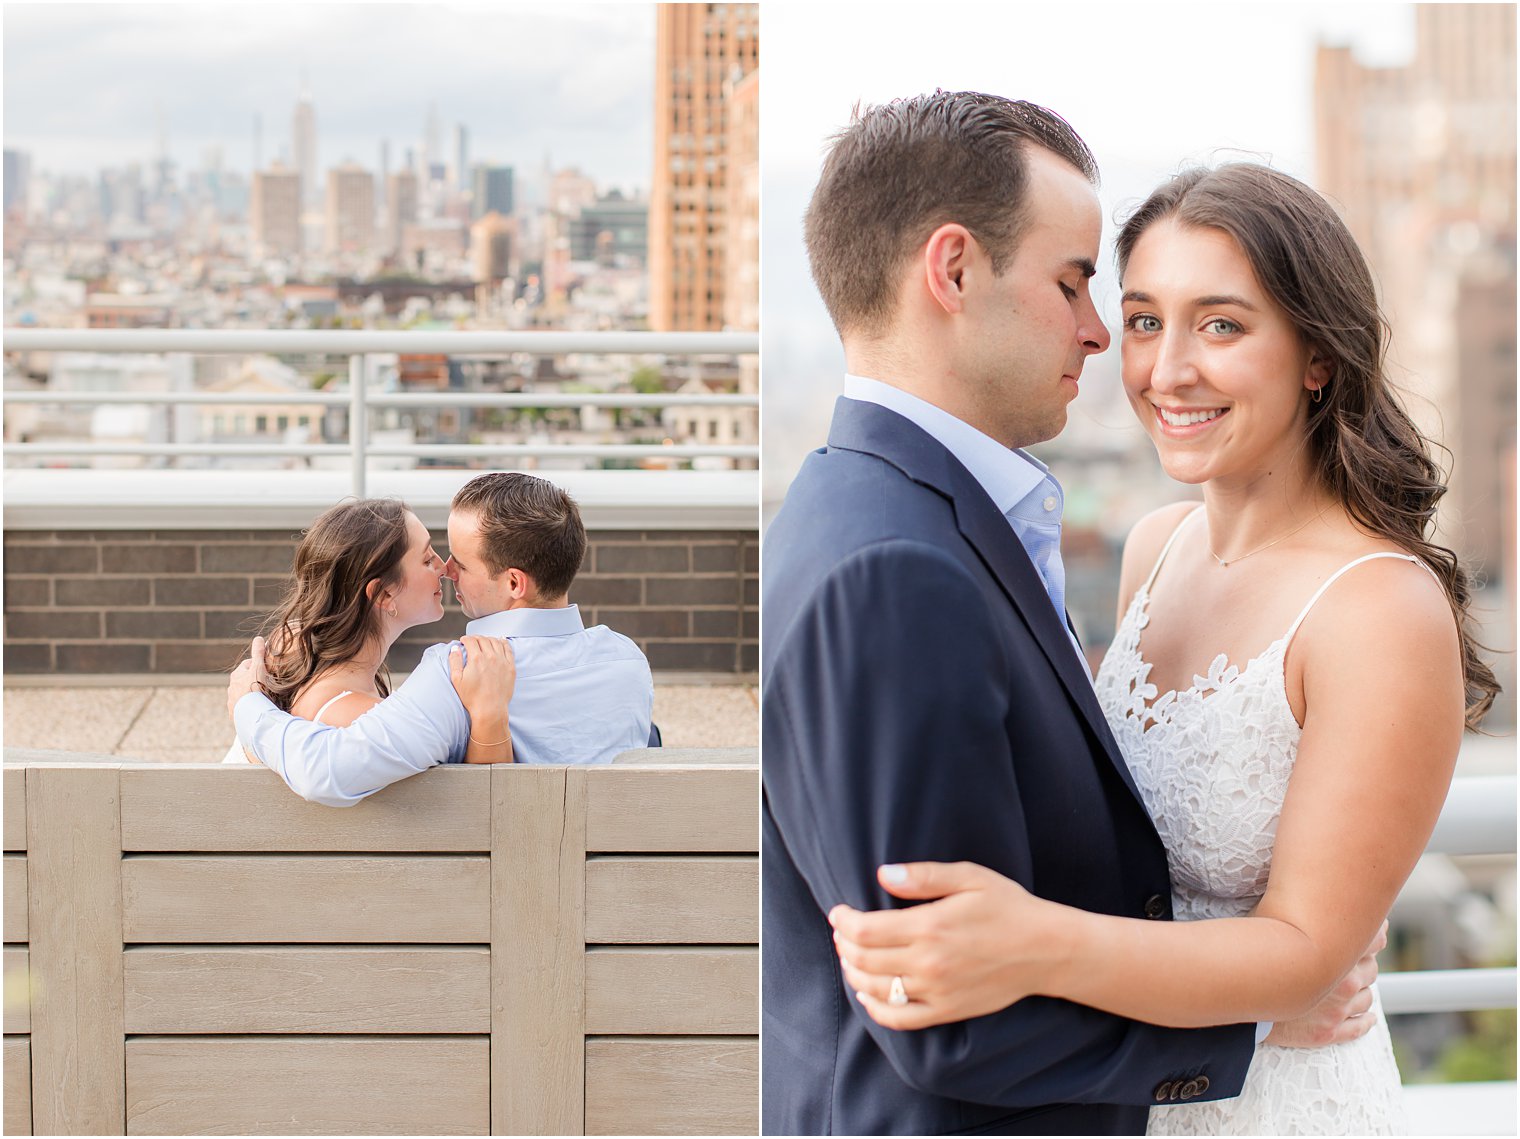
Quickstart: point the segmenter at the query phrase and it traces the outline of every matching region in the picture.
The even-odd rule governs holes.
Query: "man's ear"
[[[957,223],[944,223],[930,235],[922,251],[922,265],[926,289],[939,307],[948,314],[959,314],[964,308],[964,274],[975,247],[975,240],[965,227]]]
[[[509,595],[516,600],[522,600],[531,596],[534,591],[534,587],[531,577],[516,567],[506,570],[506,584]]]

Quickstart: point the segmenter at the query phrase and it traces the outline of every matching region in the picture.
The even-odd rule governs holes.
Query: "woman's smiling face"
[[[1123,282],[1122,377],[1129,400],[1151,438],[1168,476],[1193,485],[1217,478],[1253,479],[1302,457],[1309,395],[1328,375],[1280,307],[1264,292],[1239,244],[1223,230],[1162,219],[1143,232],[1129,257]]]

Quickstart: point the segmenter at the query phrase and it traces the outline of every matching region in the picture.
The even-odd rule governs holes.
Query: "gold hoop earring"
[[[1323,401],[1323,391],[1324,385],[1314,388],[1312,398],[1314,403],[1319,403]]]

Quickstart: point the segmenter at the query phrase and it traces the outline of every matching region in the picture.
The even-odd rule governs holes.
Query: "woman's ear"
[[[1312,349],[1305,379],[1305,388],[1312,392],[1318,392],[1330,383],[1334,377],[1334,363],[1328,356],[1318,349]]]
[[[391,616],[397,616],[394,603],[394,595],[390,590],[383,588],[379,579],[373,579],[365,585],[366,598],[383,612]]]

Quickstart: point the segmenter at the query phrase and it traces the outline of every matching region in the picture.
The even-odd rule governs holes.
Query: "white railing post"
[[[351,451],[352,493],[357,498],[366,498],[367,438],[367,419],[365,382],[366,366],[366,355],[355,353],[349,356],[350,401],[349,406],[349,439]]]

